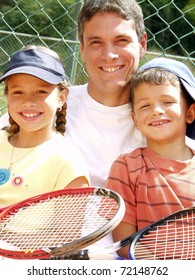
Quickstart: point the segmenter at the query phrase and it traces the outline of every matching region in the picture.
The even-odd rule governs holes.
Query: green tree
[[[195,49],[192,43],[194,35],[194,23],[195,19],[194,10],[195,9],[189,9],[190,1],[188,0],[177,0],[173,1],[167,0],[154,0],[152,1],[144,1],[140,4],[142,7],[144,13],[145,23],[149,37],[148,44],[149,48],[154,47],[160,48],[163,51],[169,52],[173,52],[179,55],[186,55],[191,53]],[[191,4],[193,7],[194,8],[194,4]]]
[[[76,5],[77,0],[61,0],[60,2],[55,0],[39,0],[38,2],[34,0],[28,1],[24,0],[12,1],[3,0],[1,3],[1,13],[3,14],[3,18],[0,23],[0,27],[2,30],[13,31],[21,33],[25,33],[35,35],[55,37],[61,38],[64,34],[71,37],[71,33],[76,27],[76,23],[72,19]]]

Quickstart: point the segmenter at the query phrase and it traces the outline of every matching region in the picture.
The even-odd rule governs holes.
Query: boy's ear
[[[188,110],[186,116],[186,122],[190,124],[191,123],[195,120],[195,103],[193,103]]]
[[[136,128],[139,129],[137,124],[137,120],[135,115],[134,112],[131,112],[131,116]]]

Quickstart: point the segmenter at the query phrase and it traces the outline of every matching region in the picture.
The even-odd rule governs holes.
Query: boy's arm
[[[136,232],[136,226],[132,225],[122,221],[112,232],[114,242],[120,241],[121,240],[131,235],[135,232]],[[129,245],[121,249],[117,252],[119,256],[125,258],[125,259],[129,259]]]

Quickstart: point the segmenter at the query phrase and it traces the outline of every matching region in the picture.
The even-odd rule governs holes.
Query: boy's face
[[[134,91],[134,113],[131,113],[136,126],[142,133],[146,138],[148,144],[153,142],[164,143],[169,143],[174,140],[178,138],[184,139],[186,131],[186,124],[188,121],[188,107],[186,101],[181,93],[179,88],[174,86],[167,82],[166,84],[162,85],[156,85],[148,83],[143,83],[137,86]]]
[[[136,70],[139,64],[140,57],[144,56],[146,48],[146,33],[140,43],[132,20],[125,20],[113,13],[105,13],[103,14],[95,14],[90,21],[85,24],[83,35],[83,44],[80,46],[82,57],[89,75],[89,86],[97,92],[104,92],[107,90],[112,90],[120,89],[124,87],[128,84],[131,74]]]

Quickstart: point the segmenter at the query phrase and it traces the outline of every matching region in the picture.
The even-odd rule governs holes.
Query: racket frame
[[[155,230],[158,226],[163,225],[168,221],[171,220],[175,219],[176,221],[179,217],[184,216],[185,216],[189,213],[195,212],[195,206],[192,206],[187,208],[179,210],[171,214],[166,216],[159,220],[144,228],[138,231],[131,236],[131,241],[132,239],[129,249],[129,259],[132,260],[136,260],[135,254],[134,251],[136,244],[143,236],[149,234],[150,232]],[[127,243],[128,242],[127,240],[129,238],[123,239],[123,240],[125,244],[125,239]]]
[[[80,239],[74,241],[67,244],[63,244],[59,247],[42,249],[30,250],[22,250],[14,251],[0,248],[0,255],[5,257],[17,259],[47,259],[52,258],[51,254],[55,253],[56,256],[61,254],[61,247],[63,247],[63,252],[67,253],[77,251],[95,242],[103,237],[111,231],[119,224],[123,217],[125,212],[125,205],[124,201],[121,196],[117,193],[108,189],[104,188],[90,187],[85,188],[66,189],[49,192],[29,198],[5,208],[0,213],[0,223],[5,216],[12,215],[11,213],[16,212],[21,208],[30,206],[31,204],[50,199],[66,194],[69,195],[81,194],[81,192],[86,194],[88,193],[92,193],[97,196],[107,196],[113,198],[118,204],[118,209],[113,218],[107,222],[104,226],[88,235]]]

